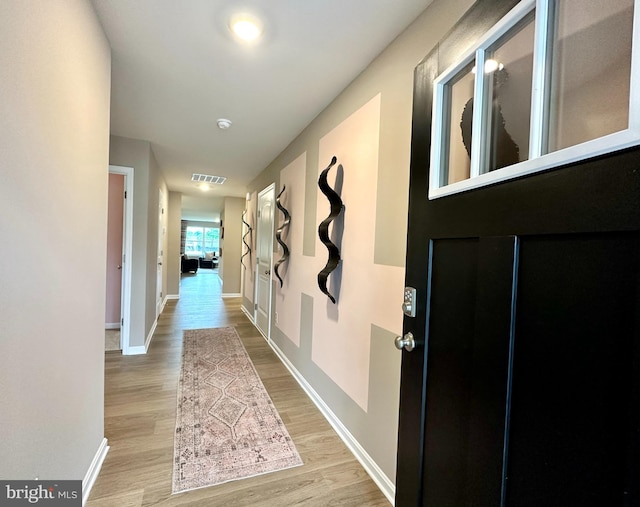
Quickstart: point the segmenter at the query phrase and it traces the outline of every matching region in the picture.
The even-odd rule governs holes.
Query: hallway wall
[[[111,54],[108,43],[89,0],[22,0],[0,2],[0,211],[0,279],[3,285],[0,294],[0,423],[0,476],[4,479],[32,479],[83,480],[104,439],[104,327],[106,279],[106,253]]]
[[[472,4],[472,0],[436,0],[333,101],[249,186],[249,192],[257,192],[275,181],[277,194],[286,183],[283,199],[293,216],[286,239],[292,254],[284,266],[284,285],[274,282],[274,302],[271,335],[274,346],[344,428],[344,434],[353,439],[358,452],[370,465],[370,470],[389,496],[393,494],[395,478],[399,381],[401,354],[394,348],[393,338],[402,331],[402,304],[408,203],[408,186],[414,68]],[[344,169],[333,168],[329,174],[329,183],[340,188],[345,207],[337,227],[343,232],[333,236],[342,246],[341,266],[329,277],[329,290],[337,295],[337,304],[332,304],[318,288],[316,276],[327,260],[327,251],[317,238],[318,225],[329,213],[327,200],[317,187],[318,175],[328,164],[333,154]],[[245,276],[243,305],[249,314],[253,314],[253,280]],[[274,259],[278,259],[282,253],[276,248]],[[277,213],[276,228],[283,214]],[[338,172],[342,180],[335,185]]]
[[[182,194],[179,192],[170,191],[168,197],[167,239],[167,253],[166,257],[167,273],[167,280],[166,293],[169,297],[174,299],[179,296],[180,284],[180,269],[181,265],[180,254],[181,228],[181,208]]]
[[[166,201],[168,191],[156,161],[149,142],[116,136],[110,136],[109,164],[134,168],[134,172],[132,284],[131,289],[131,318],[130,347],[145,347],[150,336],[156,315],[156,291],[157,279],[156,275],[158,230],[158,190],[162,189]],[[166,294],[167,269],[163,271],[164,282],[163,293]],[[167,248],[168,235],[165,235],[165,253]],[[165,213],[165,227],[167,222],[168,213]]]
[[[224,238],[221,238],[220,242],[222,250],[222,256],[220,259],[219,271],[223,286],[223,296],[228,295],[238,296],[241,292],[241,264],[240,260],[242,253],[242,213],[245,204],[244,199],[235,197],[226,197],[224,200],[224,209],[222,214],[222,218],[224,227]]]

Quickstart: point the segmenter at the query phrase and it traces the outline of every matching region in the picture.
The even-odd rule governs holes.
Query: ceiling
[[[216,219],[207,210],[219,209],[224,196],[244,196],[248,184],[401,32],[430,4],[431,0],[212,0],[92,0],[112,48],[112,79],[111,134],[149,141],[169,189],[187,195],[183,218],[210,220]],[[241,43],[234,39],[228,26],[229,18],[239,11],[250,12],[261,20],[264,26],[263,35],[256,44]],[[205,194],[190,180],[193,172],[227,177],[224,185],[215,185]],[[233,122],[229,130],[220,130],[215,122],[219,118],[227,118]]]

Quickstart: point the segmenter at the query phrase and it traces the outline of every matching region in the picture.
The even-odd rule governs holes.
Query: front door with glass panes
[[[396,493],[396,506],[569,507],[640,506],[640,102],[640,2],[632,0],[479,0],[441,43],[416,67],[415,80],[406,285],[417,289],[416,315],[404,319],[404,333],[413,333],[415,348],[403,351]]]

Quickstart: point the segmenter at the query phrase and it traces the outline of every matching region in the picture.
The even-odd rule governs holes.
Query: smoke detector
[[[220,129],[225,130],[229,128],[232,124],[232,122],[230,120],[222,118],[221,118],[217,120],[217,125]]]

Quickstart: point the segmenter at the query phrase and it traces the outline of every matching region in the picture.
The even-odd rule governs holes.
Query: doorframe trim
[[[121,319],[125,320],[121,327],[121,349],[123,355],[130,354],[131,306],[132,269],[133,217],[134,181],[134,168],[132,167],[109,165],[109,173],[120,174],[125,175],[125,185],[126,199],[124,199],[124,223],[123,246],[123,253],[125,261],[123,265],[121,300]]]
[[[273,286],[271,278],[269,274],[269,291],[268,304],[269,310],[266,339],[270,344],[271,328],[271,319],[273,308]],[[254,321],[256,324],[256,328],[259,329],[257,325],[257,306],[259,285],[258,274],[258,262],[257,249],[256,247],[255,265],[256,281],[254,291]],[[261,196],[269,192],[273,192],[274,204],[275,202],[275,190],[276,184],[273,182],[258,193],[256,204],[256,214],[260,212],[259,205]],[[269,237],[270,239],[270,249],[271,253],[270,260],[270,272],[273,270],[273,242],[274,236],[273,227]],[[259,244],[260,232],[260,220],[256,218],[256,244]],[[275,214],[271,225],[275,226]]]

